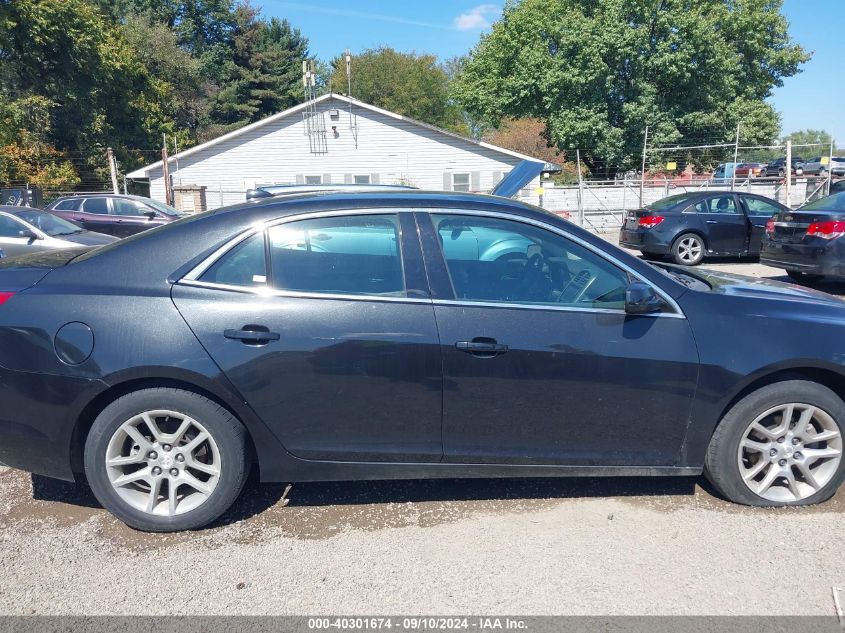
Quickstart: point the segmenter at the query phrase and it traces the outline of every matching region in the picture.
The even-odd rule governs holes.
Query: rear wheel
[[[705,252],[704,240],[699,235],[692,233],[686,233],[678,237],[673,244],[671,253],[673,261],[677,264],[687,266],[693,266],[698,264],[703,260]]]
[[[656,253],[643,251],[641,253],[643,258],[650,261],[658,261],[663,259],[663,255]]]
[[[172,388],[149,388],[130,393],[110,404],[96,419],[86,441],[85,454],[85,471],[94,494],[104,507],[129,526],[142,530],[159,532],[197,529],[213,521],[229,508],[243,488],[248,470],[245,429],[226,409],[198,394]]]
[[[809,505],[831,498],[845,477],[845,463],[842,459],[845,404],[833,391],[821,385],[807,381],[794,380],[768,385],[746,396],[725,415],[714,433],[706,455],[705,474],[714,486],[728,499],[737,503],[758,506]]]
[[[823,275],[811,274],[793,270],[787,270],[787,275],[793,280],[799,283],[805,284],[812,283],[820,281],[823,277]]]

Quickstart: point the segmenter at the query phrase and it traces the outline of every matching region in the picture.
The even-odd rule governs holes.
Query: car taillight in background
[[[775,230],[775,220],[776,219],[772,218],[767,221],[767,222],[765,230],[767,234],[772,235],[774,234]]]
[[[808,236],[814,236],[830,240],[838,238],[845,235],[845,221],[824,221],[810,224],[806,234]]]
[[[4,304],[7,300],[11,298],[15,293],[13,292],[0,292],[0,305]]]
[[[663,222],[665,218],[662,216],[656,215],[654,216],[646,216],[640,217],[638,223],[640,227],[645,228],[652,228],[658,225]]]

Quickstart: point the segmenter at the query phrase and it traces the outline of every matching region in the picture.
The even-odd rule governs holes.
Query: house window
[[[470,174],[466,173],[454,173],[452,181],[452,190],[458,192],[470,192]]]
[[[359,185],[366,185],[371,184],[371,178],[369,174],[364,175],[354,175],[354,184]]]
[[[311,176],[306,174],[305,179],[305,185],[318,185],[322,184],[322,176],[316,175]]]

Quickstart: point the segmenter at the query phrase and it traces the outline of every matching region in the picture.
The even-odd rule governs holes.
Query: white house
[[[199,199],[209,209],[244,201],[246,190],[261,185],[338,183],[407,184],[423,189],[485,192],[491,190],[507,172],[523,160],[538,160],[519,153],[461,136],[341,95],[328,94],[229,133],[170,157],[168,163],[172,183],[179,194],[197,190],[197,195],[176,195],[176,204],[184,210],[195,210]],[[150,197],[162,201],[166,200],[162,165],[160,161],[127,174],[130,179],[150,179]]]

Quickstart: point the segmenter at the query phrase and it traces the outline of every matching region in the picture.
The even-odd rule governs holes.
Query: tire
[[[736,503],[753,506],[811,505],[830,499],[845,478],[845,461],[842,457],[842,442],[845,419],[845,404],[833,391],[819,384],[801,380],[790,380],[769,385],[751,393],[732,407],[719,424],[711,439],[705,458],[705,476],[725,498]],[[825,433],[835,434],[837,439],[821,442],[797,441],[800,423],[806,411],[811,411],[813,416],[807,428],[814,435]],[[838,452],[837,456],[808,460],[809,452],[823,449]],[[753,441],[754,449],[739,448],[745,438]],[[768,436],[749,428],[759,419],[758,427],[766,429]],[[794,489],[780,473],[791,473]],[[812,483],[803,475],[802,468],[808,468],[812,476]],[[761,468],[747,483],[743,476],[750,476],[756,468]],[[793,407],[792,417],[785,416],[791,402]],[[784,417],[790,427],[787,431],[783,426]],[[767,477],[772,479],[766,488]]]
[[[782,168],[778,170],[778,176],[782,178],[785,177],[786,174],[785,169]]]
[[[704,259],[705,251],[705,244],[703,238],[697,234],[693,233],[683,233],[673,242],[671,250],[671,255],[674,262],[679,265],[688,266],[693,266],[697,265]]]
[[[95,420],[86,440],[84,459],[86,477],[95,497],[111,513],[129,526],[143,531],[162,532],[198,529],[217,519],[231,506],[242,490],[247,478],[249,467],[246,430],[226,409],[197,393],[171,388],[147,388],[124,395],[107,406]],[[151,421],[157,433],[151,431]]]
[[[787,274],[792,280],[802,284],[806,284],[813,283],[817,282],[823,279],[823,275],[811,274],[793,270],[786,270]]]
[[[641,254],[644,259],[650,261],[658,261],[662,260],[664,256],[658,253],[646,252],[642,251]]]

